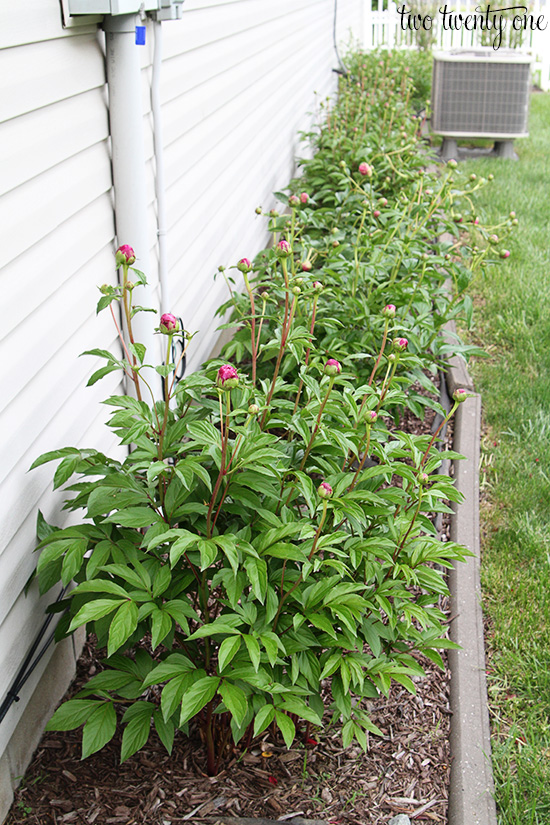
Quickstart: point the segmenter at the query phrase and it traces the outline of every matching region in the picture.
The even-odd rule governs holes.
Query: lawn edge
[[[461,649],[449,651],[449,664],[451,672],[450,703],[452,712],[450,737],[451,757],[451,770],[449,790],[449,825],[497,825],[492,764],[487,688],[485,666],[484,626],[481,599],[480,566],[479,476],[481,426],[481,395],[471,391],[470,397],[458,407],[455,419],[453,449],[465,456],[465,460],[454,461],[453,465],[456,487],[464,496],[462,503],[453,505],[451,520],[451,540],[467,547],[474,554],[463,563],[456,563],[449,574],[449,587],[451,595],[451,614],[450,637]],[[446,378],[450,396],[458,386],[472,391],[473,384],[463,360],[455,357],[450,362]],[[455,325],[452,321],[447,328],[452,335]]]

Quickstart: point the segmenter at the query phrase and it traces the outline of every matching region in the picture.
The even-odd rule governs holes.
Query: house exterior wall
[[[0,254],[0,578],[0,704],[4,699],[44,619],[44,608],[57,594],[53,591],[40,598],[34,583],[24,592],[35,563],[35,525],[39,508],[50,523],[67,524],[62,491],[52,492],[53,464],[26,472],[40,453],[68,445],[114,451],[100,401],[118,388],[113,375],[88,389],[84,383],[98,364],[79,353],[92,347],[117,347],[108,312],[96,316],[97,285],[115,280],[113,252],[117,242],[148,246],[154,295],[158,305],[155,180],[150,89],[154,27],[148,23],[147,44],[141,51],[141,76],[150,222],[148,238],[116,238],[113,201],[103,34],[93,19],[64,30],[58,0],[30,0],[4,9],[0,38],[0,221],[4,231]],[[255,206],[274,207],[273,191],[284,187],[295,171],[299,129],[308,127],[318,100],[334,91],[337,62],[332,40],[334,0],[186,0],[181,20],[163,24],[164,53],[161,90],[166,171],[167,239],[171,311],[182,317],[188,330],[200,330],[189,351],[189,368],[196,368],[212,350],[217,337],[214,309],[226,298],[223,280],[212,280],[219,263],[231,267],[241,256],[251,257],[269,242],[264,221],[254,214]],[[43,727],[71,678],[79,648],[70,640],[45,654],[0,725],[0,823],[8,812],[15,778],[22,775]],[[338,0],[337,38],[347,42],[350,30],[360,33],[362,0]]]

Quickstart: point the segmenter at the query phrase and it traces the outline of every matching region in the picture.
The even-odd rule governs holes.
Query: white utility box
[[[64,0],[64,4],[70,16],[111,15],[136,14],[140,12],[156,12],[155,17],[164,20],[179,19],[181,15],[181,6],[184,0]]]

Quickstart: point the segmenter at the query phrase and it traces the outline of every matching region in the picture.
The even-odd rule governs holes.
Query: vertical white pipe
[[[109,96],[110,127],[117,241],[118,245],[130,244],[137,254],[136,267],[143,271],[149,281],[151,277],[149,254],[149,233],[147,207],[146,164],[141,80],[140,47],[135,45],[135,28],[140,22],[138,14],[106,16],[104,25],[106,41],[106,61]],[[147,349],[146,363],[158,364],[159,360],[158,336],[154,336],[154,327],[158,325],[158,319],[150,313],[138,313],[132,321],[135,340],[145,345]],[[158,309],[152,285],[148,283],[146,287],[140,286],[135,293],[136,302],[143,306]],[[147,381],[154,380],[156,374],[148,371]]]
[[[162,61],[163,39],[162,22],[157,20],[154,24],[154,49],[151,94],[155,159],[155,185],[157,205],[157,224],[161,312],[173,311],[170,302],[168,275],[167,250],[166,237],[167,230],[166,221],[165,188],[162,116],[160,94],[160,84]]]

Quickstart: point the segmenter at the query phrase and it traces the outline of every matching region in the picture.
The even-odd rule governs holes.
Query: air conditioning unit
[[[530,56],[512,49],[495,50],[489,46],[470,49],[458,49],[434,54],[432,90],[432,105],[431,130],[445,138],[442,157],[451,157],[458,138],[490,138],[495,140],[498,153],[505,156],[513,156],[512,139],[528,136],[527,124],[530,84]]]

